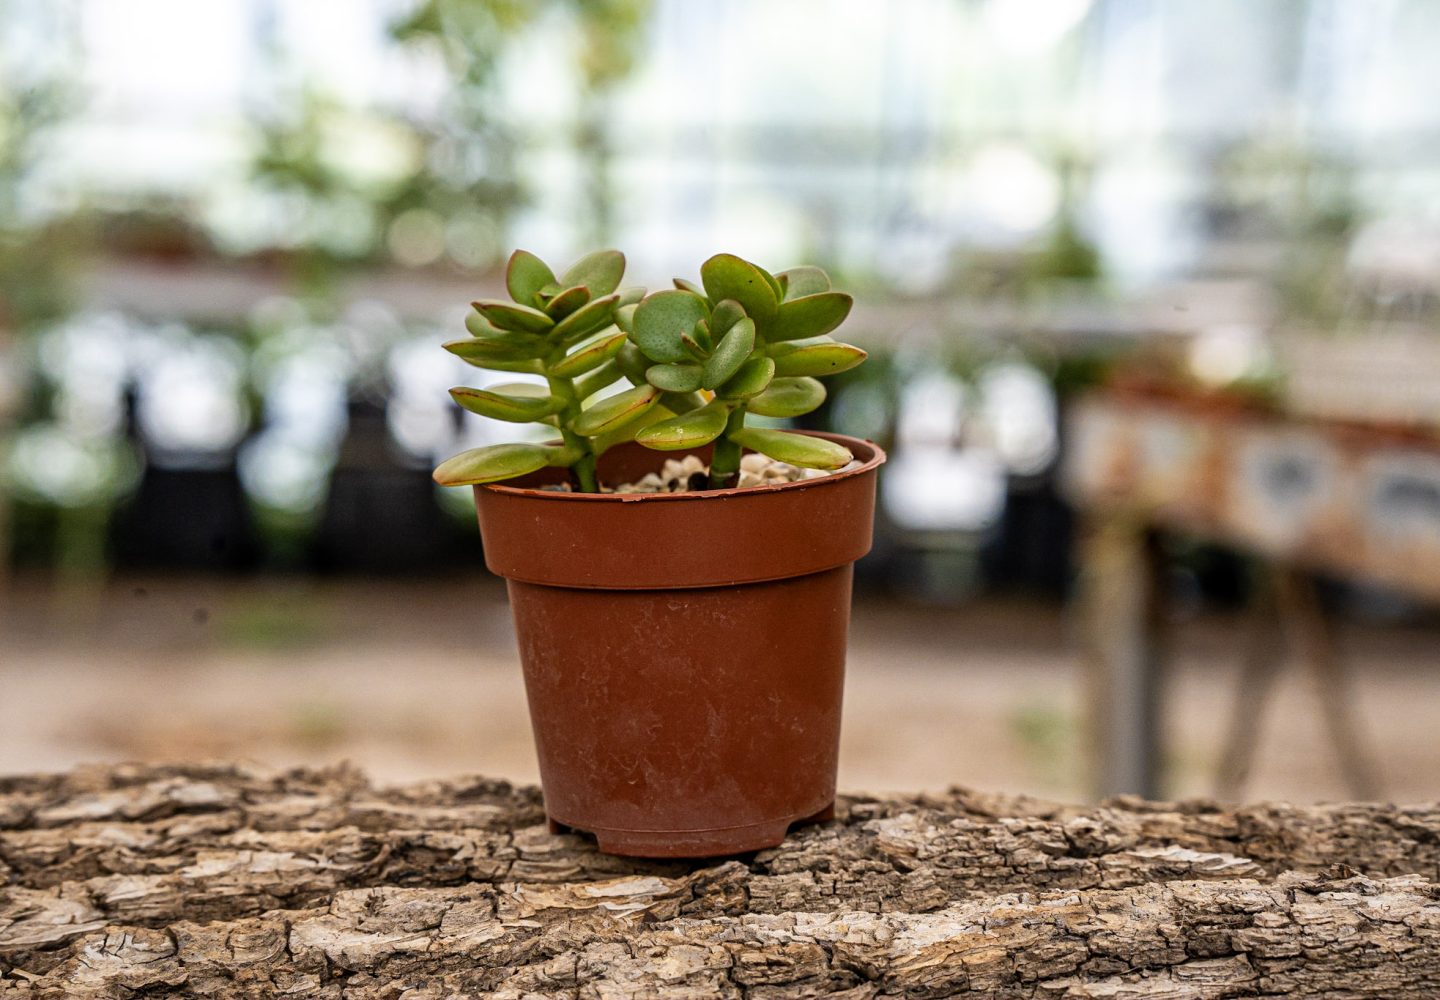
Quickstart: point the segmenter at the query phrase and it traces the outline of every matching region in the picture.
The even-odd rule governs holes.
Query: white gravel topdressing
[[[673,493],[708,490],[709,467],[694,455],[687,455],[682,459],[667,459],[658,473],[650,473],[635,482],[622,484],[616,487],[601,486],[601,493],[638,494]],[[775,460],[757,453],[742,456],[738,487],[742,488],[791,482],[828,476],[832,471],[803,468]],[[548,490],[571,492],[569,483],[543,487]],[[853,462],[834,472],[845,471],[856,467],[861,463]]]

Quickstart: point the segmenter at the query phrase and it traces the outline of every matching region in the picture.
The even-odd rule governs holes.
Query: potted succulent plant
[[[697,284],[677,279],[673,290],[620,290],[625,258],[613,250],[588,255],[558,277],[536,256],[520,251],[506,269],[510,301],[477,301],[466,323],[471,336],[444,345],[477,367],[542,376],[544,381],[451,390],[457,403],[502,421],[540,421],[554,429],[551,441],[474,448],[443,463],[434,474],[440,485],[473,485],[488,568],[507,579],[551,827],[593,832],[603,851],[648,856],[713,856],[777,845],[794,822],[828,817],[833,807],[852,563],[869,549],[880,448],[856,438],[746,426],[747,414],[794,417],[820,406],[826,392],[817,377],[855,367],[866,352],[830,338],[853,304],[814,266],[772,273],[730,254],[705,261]]]

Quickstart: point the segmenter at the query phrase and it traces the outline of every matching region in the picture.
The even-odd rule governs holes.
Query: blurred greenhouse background
[[[1320,346],[1383,341],[1424,383],[1404,404],[1428,420],[1440,272],[1440,5],[1418,0],[487,0],[0,0],[0,542],[9,579],[0,646],[1,772],[113,756],[242,754],[280,760],[353,756],[387,776],[469,769],[533,776],[502,591],[484,580],[468,491],[438,491],[428,477],[435,460],[509,431],[453,406],[444,390],[477,374],[443,351],[471,300],[499,289],[504,258],[517,245],[562,262],[600,244],[625,250],[634,282],[657,288],[722,248],[775,267],[814,261],[858,297],[845,337],[871,351],[871,362],[839,380],[812,424],[874,439],[889,448],[876,550],[861,566],[852,704],[913,719],[898,737],[877,717],[851,720],[845,785],[921,788],[959,781],[1074,796],[1085,793],[1077,655],[1062,600],[1074,590],[1076,515],[1058,481],[1071,402],[1096,385],[1156,380],[1348,418],[1388,402],[1359,365],[1330,380],[1305,368]],[[1418,602],[1352,585],[1338,599],[1355,626],[1362,698],[1394,723],[1383,751],[1397,791],[1435,795],[1433,729],[1435,623]],[[1205,721],[1229,695],[1213,680],[1252,570],[1232,549],[1178,542],[1170,583],[1198,639],[1181,679],[1173,791],[1205,791],[1217,744]],[[1319,733],[1286,709],[1274,763],[1258,790],[1302,797],[1335,794]]]

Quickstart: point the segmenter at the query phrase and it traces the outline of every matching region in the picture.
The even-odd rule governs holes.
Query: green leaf
[[[534,472],[551,464],[553,448],[544,445],[524,443],[507,443],[468,450],[445,461],[433,473],[434,481],[443,486],[475,485],[508,479]]]
[[[549,368],[549,374],[564,378],[575,378],[600,366],[613,359],[626,342],[626,336],[622,331],[599,338],[572,352],[556,364]]]
[[[712,312],[711,323],[712,333],[718,337],[723,336],[733,325],[746,317],[744,309],[739,303],[732,299],[721,301],[715,305]]]
[[[510,339],[502,339],[473,337],[446,342],[441,346],[474,366],[499,368],[506,363],[526,363],[539,372],[538,359],[544,349],[544,343],[536,338],[537,343],[517,342]],[[527,367],[501,370],[532,370]]]
[[[786,418],[799,416],[813,411],[825,401],[826,389],[817,379],[806,377],[778,377],[773,379],[764,391],[748,401],[746,411],[763,416]]]
[[[559,322],[590,301],[590,292],[586,286],[581,285],[565,289],[550,299],[545,305],[544,312],[555,321]]]
[[[554,321],[542,311],[523,305],[496,300],[482,300],[471,303],[491,324],[503,330],[533,333],[544,333],[553,327]]]
[[[705,292],[703,288],[694,282],[680,278],[674,278],[673,283],[676,289],[686,291],[701,297],[705,297]]]
[[[525,383],[512,383],[485,389],[456,387],[449,390],[451,397],[466,410],[495,419],[512,422],[536,422],[564,408],[562,402],[551,397],[546,387]]]
[[[617,296],[612,294],[594,300],[568,316],[557,325],[552,333],[552,339],[564,342],[578,339],[596,332],[612,322]]]
[[[600,455],[616,445],[626,443],[633,440],[638,432],[645,427],[669,418],[672,414],[660,402],[634,417],[618,425],[591,439],[592,447],[596,455]]]
[[[545,286],[554,282],[555,278],[550,268],[537,256],[527,251],[517,249],[508,260],[506,271],[506,284],[508,293],[515,302],[527,305],[534,305],[540,292]]]
[[[613,321],[620,329],[628,334],[634,334],[634,316],[638,308],[638,304],[630,304],[616,308],[613,317]]]
[[[583,402],[601,390],[611,385],[624,376],[620,367],[612,361],[605,364],[583,377],[575,383],[576,398]]]
[[[789,269],[779,273],[777,277],[785,287],[785,299],[792,300],[829,291],[832,286],[827,273],[820,268],[808,265]]]
[[[744,428],[729,435],[730,440],[776,460],[803,467],[831,470],[842,468],[854,458],[850,451],[842,446],[826,439],[784,431],[758,428]]]
[[[706,356],[713,350],[715,341],[708,321],[702,319],[696,323],[691,332],[691,336],[694,341],[701,349]]]
[[[758,327],[764,327],[776,312],[778,297],[769,275],[757,266],[731,254],[718,254],[708,259],[701,267],[702,282],[706,293],[713,303],[732,298],[743,307],[747,315],[756,321]]]
[[[745,316],[732,326],[721,339],[712,355],[704,365],[700,387],[713,390],[732,378],[749,357],[755,346],[755,323]]]
[[[477,311],[472,310],[465,318],[465,327],[472,336],[478,337],[497,338],[509,336],[509,334],[490,323],[484,316]]]
[[[717,395],[731,399],[742,399],[752,397],[763,391],[773,378],[775,365],[772,359],[762,356],[751,358],[744,363],[734,375],[717,389]]]
[[[804,341],[793,341],[780,343],[767,348],[767,353],[776,360],[776,376],[823,376],[835,374],[856,367],[869,356],[863,349],[823,337]]]
[[[687,361],[689,357],[680,339],[682,334],[690,332],[698,321],[707,318],[708,306],[702,298],[689,291],[665,290],[650,295],[638,305],[634,318],[633,340],[646,356],[656,362],[669,363]]]
[[[542,344],[542,338],[536,334],[503,329],[495,326],[480,313],[473,310],[466,315],[465,324],[468,333],[474,337],[495,339],[514,344]]]
[[[641,385],[603,399],[583,411],[574,422],[572,428],[576,433],[588,436],[596,436],[614,428],[643,413],[658,402],[659,390],[649,385]]]
[[[767,270],[756,265],[756,267],[769,283],[777,303],[783,300],[785,296],[785,288],[776,277]]]
[[[662,392],[660,399],[660,406],[674,414],[679,414],[689,412],[707,405],[707,401],[699,392],[680,393]]]
[[[691,360],[702,365],[708,357],[708,353],[695,337],[688,333],[681,335],[681,343]],[[700,331],[701,325],[697,324],[696,330]]]
[[[651,385],[666,391],[683,393],[698,390],[701,386],[701,366],[693,363],[684,364],[660,364],[650,367],[646,373],[646,379]]]
[[[585,255],[561,276],[560,283],[565,286],[583,285],[589,288],[592,295],[597,298],[610,295],[616,290],[624,274],[625,256],[617,250],[601,250]]]
[[[619,289],[618,293],[617,308],[638,304],[644,297],[646,290],[643,286],[630,286],[630,287]]]
[[[699,447],[714,441],[725,430],[729,411],[724,407],[712,405],[653,424],[639,431],[634,438],[637,442],[651,449],[666,451],[681,450]]]
[[[626,343],[620,350],[615,359],[617,365],[626,377],[635,385],[646,385],[645,373],[651,363],[632,341]]]
[[[824,292],[790,300],[780,305],[773,322],[767,329],[766,334],[769,341],[784,341],[826,335],[839,326],[848,315],[853,305],[853,299],[848,293]]]

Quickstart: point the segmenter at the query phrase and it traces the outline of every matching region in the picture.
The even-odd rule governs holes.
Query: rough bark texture
[[[971,994],[1008,997],[1438,996],[1440,986],[1440,807],[1169,804],[1122,800],[1085,808],[960,791],[937,797],[842,800],[837,822],[796,831],[782,848],[720,862],[638,862],[599,855],[583,837],[547,835],[538,791],[476,778],[378,791],[352,770],[272,772],[241,766],[85,769],[65,775],[0,779],[0,997],[264,996],[385,998],[500,997],[944,997]]]

